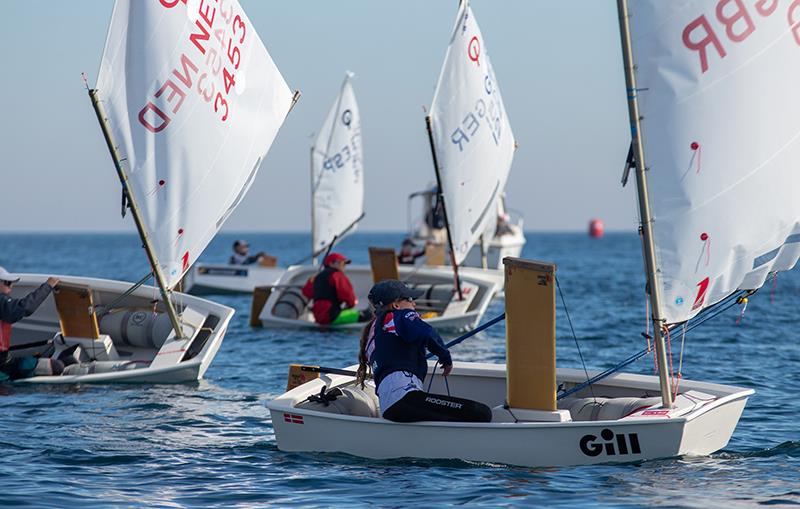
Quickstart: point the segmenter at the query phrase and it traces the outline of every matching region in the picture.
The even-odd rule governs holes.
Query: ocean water
[[[248,326],[250,299],[244,295],[216,299],[238,309],[220,350],[204,381],[180,385],[84,385],[69,387],[31,387],[0,384],[0,507],[249,507],[404,506],[704,507],[800,506],[800,349],[797,332],[800,277],[796,271],[783,274],[752,297],[740,324],[738,306],[685,336],[682,377],[755,388],[732,440],[725,449],[708,457],[687,457],[621,465],[535,469],[451,460],[367,460],[340,454],[287,454],[278,450],[265,402],[283,392],[289,362],[339,366],[355,363],[358,338],[349,334],[252,329]],[[587,367],[606,368],[644,347],[645,317],[644,283],[638,238],[632,234],[609,234],[597,241],[580,234],[529,234],[524,257],[557,262],[559,280]],[[0,234],[0,264],[13,271],[92,276],[137,281],[148,269],[136,235]],[[204,261],[226,262],[233,239],[245,236],[253,248],[275,254],[284,265],[301,259],[308,252],[309,236],[298,234],[219,235],[202,256]],[[504,327],[502,323],[452,349],[455,360],[504,361]],[[401,234],[355,234],[338,248],[357,262],[367,262],[366,246],[399,246]],[[561,302],[558,302],[558,365],[580,367],[580,360]],[[625,370],[652,374],[653,358],[643,358]],[[502,313],[502,303],[494,302],[484,319]],[[681,348],[678,338],[672,338],[676,369]]]

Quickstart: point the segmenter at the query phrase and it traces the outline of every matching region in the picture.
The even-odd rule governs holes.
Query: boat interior
[[[675,406],[666,412],[662,411],[658,378],[654,376],[627,374],[618,374],[557,400],[557,410],[569,412],[566,421],[611,421],[639,417],[679,417],[737,392],[740,388],[700,382],[684,381],[675,400]],[[504,365],[477,363],[456,363],[446,385],[440,375],[441,367],[433,374],[435,364],[431,361],[429,365],[429,374],[424,384],[425,390],[435,394],[448,394],[481,402],[493,409],[492,423],[535,422],[539,419],[526,417],[525,410],[509,409],[506,405],[506,378]],[[356,385],[353,377],[344,375],[322,375],[319,379],[313,380],[286,393],[274,402],[292,408],[327,413],[332,417],[380,419],[380,405],[372,383],[368,381],[363,389]],[[577,386],[587,378],[582,370],[560,368],[557,380],[559,395]],[[354,370],[357,366],[347,368]]]
[[[428,320],[440,317],[459,315],[478,310],[492,288],[469,281],[462,281],[462,292],[464,299],[459,301],[454,295],[452,276],[435,271],[402,267],[399,271],[399,278],[413,288],[425,290],[425,294],[416,301],[418,311],[423,318]],[[308,299],[303,296],[301,290],[306,281],[320,270],[314,267],[293,267],[288,271],[278,286],[274,287],[270,312],[274,317],[292,320],[301,320],[314,323]],[[366,266],[349,266],[345,272],[351,282],[358,300],[356,309],[365,309],[369,307],[367,295],[374,283],[372,268]]]
[[[201,352],[211,336],[216,333],[222,317],[214,313],[186,303],[178,308],[187,339],[180,340],[181,345],[176,344],[170,319],[164,308],[157,288],[140,287],[131,295],[121,296],[131,284],[117,282],[94,280],[71,281],[63,277],[58,287],[32,315],[12,325],[12,355],[20,357],[33,355],[40,358],[35,375],[52,375],[52,363],[42,361],[52,359],[60,360],[64,365],[63,375],[80,375],[173,365],[190,360]],[[44,278],[28,279],[24,278],[13,286],[12,297],[23,297],[42,283]],[[176,294],[176,305],[184,298],[190,300],[194,298]]]

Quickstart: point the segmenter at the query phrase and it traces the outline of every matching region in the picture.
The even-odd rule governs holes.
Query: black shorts
[[[383,412],[383,417],[394,422],[440,421],[457,422],[490,422],[492,417],[491,409],[485,404],[472,400],[444,395],[428,393],[421,391],[411,391]]]

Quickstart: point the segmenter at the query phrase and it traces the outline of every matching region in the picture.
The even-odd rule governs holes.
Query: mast
[[[653,226],[648,190],[645,159],[642,139],[636,80],[631,40],[628,6],[627,0],[617,0],[628,103],[629,117],[632,136],[632,147],[636,165],[638,203],[641,221],[646,273],[652,307],[653,332],[659,376],[663,407],[670,408],[673,402],[665,345],[661,329],[665,322],[661,307],[661,294],[657,264],[656,265]]]
[[[317,265],[317,259],[315,255],[316,244],[315,233],[315,195],[314,162],[314,154],[315,148],[313,144],[310,149],[310,161],[311,205],[311,261],[312,265]]]
[[[102,131],[113,161],[125,196],[127,200],[139,234],[151,265],[165,306],[177,338],[185,338],[179,318],[170,298],[170,290],[166,287],[165,280],[140,213],[135,197],[130,188],[127,175],[121,164],[121,159],[108,124],[104,108],[97,96],[97,89],[90,89],[88,92]]]
[[[441,202],[442,209],[450,252],[451,264],[453,268],[455,284],[459,301],[464,299],[463,298],[458,271],[458,266],[456,262],[449,220],[442,190],[442,184],[432,131],[431,117],[428,114],[425,118],[432,156],[437,183],[437,199]]]

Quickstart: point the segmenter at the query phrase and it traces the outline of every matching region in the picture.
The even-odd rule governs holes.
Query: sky
[[[361,231],[402,231],[407,229],[407,195],[432,183],[434,176],[423,113],[430,105],[457,10],[458,0],[239,0],[287,82],[303,94],[280,131],[248,195],[223,227],[223,231],[308,231],[310,226],[309,147],[337,93],[346,70],[356,73],[353,82],[362,117],[366,199]],[[635,187],[621,188],[620,179],[629,141],[626,100],[615,0],[472,0],[471,4],[493,64],[518,146],[507,187],[507,206],[524,214],[526,231],[583,231],[592,217],[603,219],[607,230],[636,231]],[[94,85],[113,5],[113,0],[83,0],[79,2],[30,0],[4,3],[0,24],[2,114],[0,118],[0,232],[136,231],[130,217],[120,218],[120,186],[80,75],[85,71]]]

